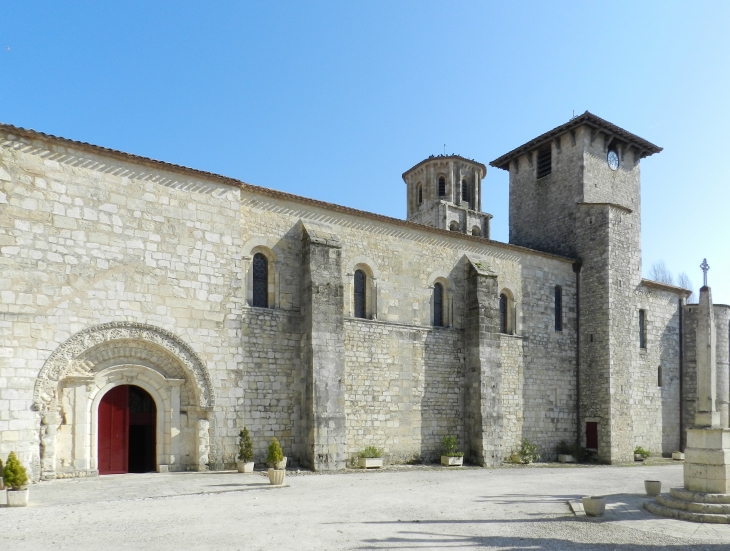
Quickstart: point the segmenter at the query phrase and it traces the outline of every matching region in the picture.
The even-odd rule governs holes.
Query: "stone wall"
[[[0,284],[3,293],[0,308],[0,457],[15,449],[36,479],[39,475],[39,446],[40,412],[34,411],[33,391],[39,372],[53,351],[78,332],[106,322],[119,321],[144,323],[167,330],[191,347],[210,370],[218,407],[209,420],[213,443],[211,462],[222,462],[223,450],[233,446],[226,427],[239,423],[235,402],[240,389],[234,388],[232,373],[241,369],[241,296],[241,235],[230,230],[239,224],[239,189],[209,180],[105,155],[65,143],[35,139],[3,131],[0,140]],[[194,442],[184,443],[192,458]],[[199,413],[190,410],[191,423]]]

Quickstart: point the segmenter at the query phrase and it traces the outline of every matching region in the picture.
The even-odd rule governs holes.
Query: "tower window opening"
[[[552,173],[552,155],[551,148],[549,147],[538,151],[537,158],[537,179],[540,179]]]
[[[501,292],[499,300],[500,328],[500,332],[504,334],[512,334],[510,321],[510,301],[506,294],[502,293]]]
[[[639,344],[641,349],[647,349],[646,334],[646,311],[642,309],[643,310],[639,310]]]
[[[562,288],[559,286],[555,286],[555,312],[554,310],[555,318],[555,331],[563,331],[562,314]]]
[[[662,387],[662,366],[660,365],[658,366],[657,375],[657,385],[658,387]]]
[[[467,180],[463,178],[461,185],[462,200],[466,202],[470,201],[469,200],[469,197]]]
[[[423,192],[422,185],[419,183],[417,186],[417,200],[419,205],[421,205],[423,201]]]
[[[444,197],[446,194],[446,186],[445,177],[441,176],[438,180],[438,193],[439,197]]]

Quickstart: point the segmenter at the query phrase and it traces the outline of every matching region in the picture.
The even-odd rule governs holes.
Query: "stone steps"
[[[696,513],[682,510],[674,509],[660,505],[656,502],[645,502],[644,507],[650,512],[665,517],[694,522],[703,523],[730,524],[730,515],[724,515],[701,513]]]
[[[662,506],[674,509],[679,509],[690,512],[699,513],[713,514],[730,515],[730,504],[722,504],[687,501],[663,495],[656,496],[656,502]]]
[[[679,500],[702,503],[730,504],[730,494],[718,494],[694,492],[681,488],[671,488],[670,491],[671,496]]]
[[[670,495],[662,494],[656,497],[656,501],[644,502],[645,509],[652,513],[665,517],[694,522],[722,524],[730,524],[730,495],[722,494],[709,494],[689,491],[682,488],[671,488]]]

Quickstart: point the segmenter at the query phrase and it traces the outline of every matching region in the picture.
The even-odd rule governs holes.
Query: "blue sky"
[[[709,277],[716,302],[730,303],[730,157],[727,150],[730,111],[730,2],[439,2],[435,1],[289,2],[0,2],[0,121],[242,179],[247,182],[401,218],[405,217],[405,187],[399,175],[430,154],[457,153],[486,163],[586,109],[664,148],[664,152],[642,161],[642,241],[645,275],[653,263],[662,259],[673,272],[687,271],[697,289],[701,284],[700,262],[706,256],[711,266]],[[493,214],[493,238],[507,241],[507,173],[491,168],[485,180],[483,209]]]

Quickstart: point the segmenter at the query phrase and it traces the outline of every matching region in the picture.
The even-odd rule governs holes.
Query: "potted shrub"
[[[556,448],[558,456],[558,461],[562,463],[571,463],[576,462],[576,457],[578,454],[574,453],[576,446],[568,444],[565,440],[561,440]]]
[[[239,450],[237,458],[237,468],[239,473],[252,473],[254,468],[253,453],[253,446],[248,429],[245,428],[239,432]]]
[[[536,444],[532,444],[528,439],[524,439],[520,448],[518,452],[512,456],[514,462],[515,455],[519,456],[519,461],[523,464],[529,464],[540,459],[540,455],[538,451],[538,447]]]
[[[464,453],[459,451],[458,450],[457,440],[456,436],[444,436],[442,443],[441,463],[445,466],[462,466]]]
[[[28,479],[26,469],[22,465],[14,452],[10,452],[7,462],[3,469],[3,478],[4,484],[7,488],[7,505],[11,507],[27,506],[29,498]]]
[[[358,466],[362,468],[381,468],[383,464],[382,454],[383,456],[383,450],[373,446],[369,446],[359,453]]]
[[[651,455],[651,452],[642,448],[641,446],[637,446],[634,451],[634,460],[637,461],[643,461]]]
[[[268,475],[271,485],[279,485],[283,484],[285,476],[286,458],[283,453],[277,438],[273,438],[268,448],[267,463],[274,467],[268,469]]]

